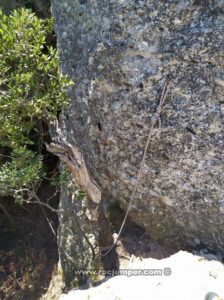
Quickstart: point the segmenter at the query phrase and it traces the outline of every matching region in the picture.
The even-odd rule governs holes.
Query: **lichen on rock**
[[[177,0],[165,1],[149,0],[145,1],[125,0],[62,1],[52,0],[52,11],[56,21],[56,29],[62,71],[74,79],[75,85],[69,91],[72,106],[64,113],[63,120],[68,137],[82,151],[91,174],[102,189],[105,203],[116,199],[122,208],[126,209],[134,187],[151,120],[158,104],[165,78],[171,74],[171,89],[161,115],[162,126],[154,131],[141,179],[130,215],[133,221],[146,229],[151,236],[167,244],[190,245],[196,237],[201,243],[214,250],[223,250],[224,237],[223,233],[224,215],[223,202],[224,197],[223,146],[224,141],[223,120],[223,82],[224,54],[223,36],[224,24],[223,16],[224,4],[222,0],[213,1]]]

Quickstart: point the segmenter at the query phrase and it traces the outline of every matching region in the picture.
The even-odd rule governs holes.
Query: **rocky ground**
[[[6,240],[4,235],[5,243],[1,242],[0,257],[0,278],[1,282],[0,293],[0,299],[24,300],[29,299],[49,300],[92,299],[117,300],[130,299],[154,299],[203,299],[207,300],[224,299],[224,266],[215,260],[222,260],[221,255],[209,253],[208,249],[199,246],[188,250],[194,253],[185,252],[173,247],[168,248],[154,241],[144,230],[128,220],[117,246],[116,250],[119,260],[119,269],[161,269],[163,273],[165,268],[171,268],[171,276],[162,275],[148,276],[118,276],[103,279],[101,284],[91,281],[84,287],[66,294],[61,274],[58,270],[57,250],[55,241],[41,212],[36,208],[32,219],[26,227],[27,236],[19,237],[16,243],[14,238]],[[114,236],[118,231],[122,220],[123,212],[117,207],[112,207],[110,211],[110,219]],[[23,208],[19,215],[27,219],[27,213]],[[29,235],[29,230],[33,230],[33,239]],[[12,250],[2,248],[7,246],[6,241]],[[38,231],[34,230],[37,225]],[[37,223],[39,217],[39,226]]]
[[[213,260],[210,261],[203,257],[194,255],[184,251],[179,252],[167,258],[161,260],[150,258],[128,263],[129,276],[125,275],[116,276],[107,280],[97,287],[93,287],[83,290],[81,289],[72,291],[65,295],[60,296],[60,300],[101,300],[120,300],[141,299],[164,300],[170,299],[175,300],[179,299],[186,300],[224,300],[224,265],[217,261]],[[132,276],[130,275],[133,270],[150,270],[150,275],[144,275]],[[156,275],[154,270],[162,271]]]
[[[62,294],[59,300],[96,300],[115,300],[145,299],[160,300],[175,299],[210,300],[224,300],[224,266],[221,262],[223,257],[218,254],[210,253],[208,249],[204,248],[198,244],[197,247],[187,249],[189,252],[173,247],[168,248],[154,241],[145,231],[128,220],[116,249],[119,259],[119,270],[130,270],[145,269],[149,270],[156,269],[161,270],[162,275],[134,276],[121,275],[113,277],[106,277],[100,284],[90,280],[86,286],[71,291],[67,294]],[[112,229],[117,233],[122,217],[122,212],[117,208],[113,209],[111,215]]]

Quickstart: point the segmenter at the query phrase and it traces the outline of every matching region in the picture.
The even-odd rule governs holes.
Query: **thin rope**
[[[169,86],[170,82],[166,81],[164,85],[162,93],[159,104],[157,108],[156,112],[152,118],[151,125],[149,129],[149,132],[146,144],[145,145],[144,151],[139,170],[138,171],[136,182],[127,208],[126,213],[119,231],[115,241],[113,244],[107,247],[103,247],[100,249],[108,250],[104,253],[100,255],[105,256],[110,253],[117,243],[119,239],[125,224],[132,205],[134,200],[138,185],[139,182],[142,174],[142,170],[144,165],[147,152],[152,133],[152,131],[157,122],[158,122],[160,127],[161,122],[160,117],[162,107],[167,96],[169,90]]]

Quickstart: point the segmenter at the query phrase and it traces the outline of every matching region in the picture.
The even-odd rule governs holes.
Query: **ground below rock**
[[[213,260],[209,261],[203,257],[194,255],[184,251],[180,251],[166,259],[159,260],[150,258],[130,263],[126,271],[130,275],[119,275],[105,281],[101,285],[84,290],[72,290],[66,295],[61,295],[60,300],[102,300],[126,300],[137,299],[166,300],[170,299],[203,300],[220,300],[224,299],[224,265],[220,262]],[[149,275],[143,275],[131,276],[131,272],[139,272],[140,269],[143,272],[149,272]]]

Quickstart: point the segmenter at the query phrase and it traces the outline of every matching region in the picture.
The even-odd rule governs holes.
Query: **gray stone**
[[[63,278],[67,287],[72,287],[84,284],[86,283],[86,274],[75,275],[76,270],[83,269],[87,270],[90,269],[96,269],[100,267],[101,261],[94,255],[97,251],[98,244],[96,235],[98,231],[94,227],[95,222],[89,222],[88,215],[88,208],[87,199],[80,200],[73,198],[71,194],[65,192],[61,195],[64,201],[61,201],[60,207],[61,211],[63,208],[63,213],[59,215],[58,243],[59,247],[60,265],[62,269]]]
[[[201,243],[199,239],[197,238],[195,238],[194,241],[196,245],[200,245]]]
[[[222,262],[222,255],[219,253],[216,254],[216,255],[209,253],[208,253],[207,249],[203,249],[197,254],[202,256],[204,257],[208,260],[216,260]]]
[[[86,284],[87,279],[92,277],[92,274],[87,274],[77,273],[80,269],[85,270],[94,270],[96,271],[103,268],[103,261],[99,247],[112,244],[113,240],[108,222],[101,208],[101,205],[98,206],[90,201],[85,197],[82,199],[76,196],[76,192],[70,187],[75,184],[69,181],[66,190],[65,187],[61,194],[61,200],[59,207],[60,211],[59,215],[58,244],[61,271],[63,275],[63,279],[67,288]],[[112,259],[111,261],[114,266],[116,262],[116,255],[115,258],[115,263]],[[95,281],[98,276],[94,276]],[[108,263],[107,267],[111,267]]]
[[[52,12],[56,20],[56,29],[62,71],[74,79],[75,85],[68,91],[71,101],[71,106],[64,114],[61,122],[69,140],[81,149],[91,174],[102,190],[105,204],[117,200],[122,208],[126,209],[135,184],[152,117],[156,110],[166,78],[170,75],[170,90],[161,114],[161,128],[154,128],[142,175],[130,214],[133,221],[145,228],[151,236],[164,243],[184,246],[187,240],[199,239],[202,244],[209,248],[221,251],[224,247],[223,214],[224,184],[223,150],[224,140],[223,119],[224,87],[223,83],[224,61],[224,45],[223,41],[224,19],[224,0],[209,1],[179,0],[164,1],[152,0],[139,1],[133,0],[94,0],[90,1],[66,0],[52,0]]]

